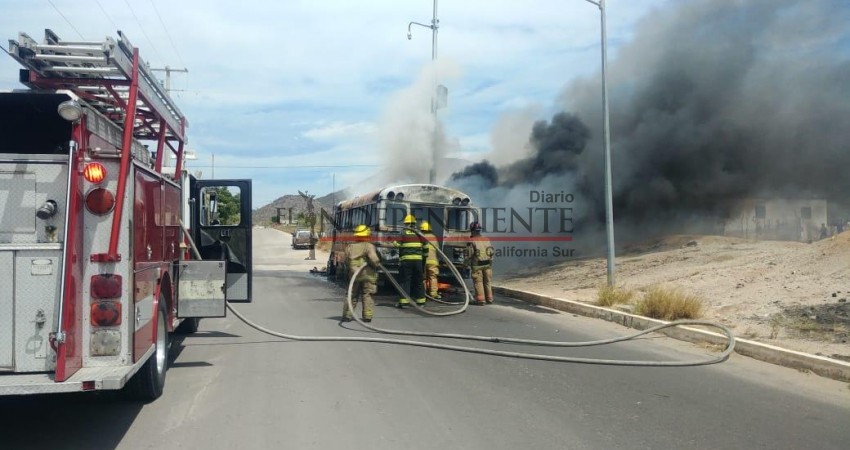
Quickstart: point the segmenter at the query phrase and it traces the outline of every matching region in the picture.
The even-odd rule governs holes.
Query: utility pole
[[[164,86],[167,94],[170,94],[172,91],[171,86],[171,73],[176,72],[189,73],[187,68],[178,69],[174,69],[170,68],[167,64],[164,68],[150,68],[151,71],[165,72],[166,75],[165,80],[165,84]],[[176,90],[172,92],[183,92],[181,90]]]
[[[603,140],[605,164],[605,190],[606,222],[607,263],[608,286],[615,287],[615,251],[613,217],[612,182],[609,110],[607,80],[607,46],[606,23],[606,7],[605,0],[585,0],[599,8],[601,16],[601,45],[602,61],[601,65],[602,79],[603,123]]]
[[[438,0],[433,0],[433,13],[431,25],[428,25],[413,21],[409,22],[407,36],[410,41],[412,38],[412,33],[411,29],[412,25],[418,25],[432,30],[432,69],[434,70],[432,87],[431,92],[431,112],[433,117],[434,127],[432,133],[431,149],[432,151],[432,166],[429,172],[429,184],[436,184],[437,166],[438,162],[437,145],[438,129],[437,112],[438,108],[437,99],[437,91],[438,85],[436,71],[437,47],[437,38],[439,26],[439,19],[437,18]]]
[[[315,260],[315,248],[317,241],[315,238],[315,229],[316,215],[314,209],[313,199],[315,198],[315,194],[311,195],[306,191],[303,192],[299,190],[298,192],[300,196],[306,200],[307,204],[307,219],[310,225],[310,249],[309,256],[304,260]]]

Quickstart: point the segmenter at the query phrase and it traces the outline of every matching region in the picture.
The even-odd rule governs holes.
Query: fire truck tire
[[[157,334],[154,352],[141,368],[129,382],[126,387],[127,392],[133,400],[152,401],[160,397],[163,391],[168,364],[169,344],[169,334],[166,327],[166,316],[164,308],[160,305],[157,318]]]

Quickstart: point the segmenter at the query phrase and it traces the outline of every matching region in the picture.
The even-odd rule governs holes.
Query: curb
[[[850,363],[830,358],[786,349],[736,337],[735,353],[762,361],[791,368],[810,371],[821,376],[844,382],[850,382]],[[620,324],[627,327],[641,330],[668,322],[583,303],[500,286],[492,286],[496,293],[533,304],[547,307],[561,311],[604,320]],[[725,345],[728,341],[724,335],[695,328],[682,326],[664,329],[657,332],[679,340],[701,344]]]

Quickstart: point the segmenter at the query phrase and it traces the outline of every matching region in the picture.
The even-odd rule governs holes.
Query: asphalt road
[[[260,334],[233,318],[203,320],[199,333],[176,341],[164,396],[151,404],[131,403],[109,394],[0,398],[0,449],[35,448],[66,449],[284,449],[641,449],[846,449],[850,440],[850,390],[846,384],[736,356],[719,365],[684,368],[637,368],[546,362],[377,343],[291,342]],[[304,261],[308,250],[291,251],[286,235],[270,229],[255,229],[254,301],[236,308],[265,326],[298,335],[376,336],[354,324],[340,324],[342,289],[306,272],[325,261]],[[458,316],[435,318],[393,308],[394,297],[380,297],[373,324],[390,328],[559,340],[600,339],[634,332],[610,323],[578,317],[498,297],[496,304],[473,308]],[[451,344],[584,357],[659,360],[695,359],[712,351],[659,336],[611,346],[578,349],[548,348],[451,340]]]

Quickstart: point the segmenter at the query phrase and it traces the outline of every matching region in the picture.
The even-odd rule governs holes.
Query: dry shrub
[[[635,309],[635,313],[653,318],[665,320],[694,319],[701,317],[703,308],[703,301],[698,296],[687,294],[676,288],[665,288],[656,286],[649,289],[643,298],[637,302]]]
[[[596,305],[604,307],[608,307],[620,304],[629,303],[634,295],[633,291],[606,285],[605,285],[598,288]]]

